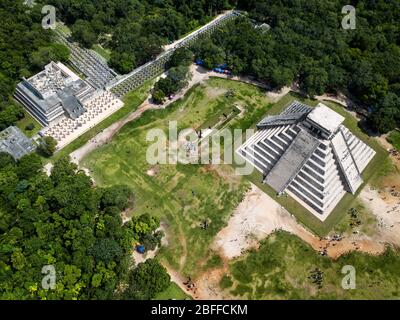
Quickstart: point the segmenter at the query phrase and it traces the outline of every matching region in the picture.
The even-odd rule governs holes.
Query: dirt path
[[[228,270],[226,261],[231,260],[240,256],[248,250],[252,248],[258,248],[260,241],[275,231],[280,230],[284,230],[297,236],[313,247],[313,249],[321,253],[324,252],[331,258],[336,259],[342,255],[355,250],[372,254],[380,254],[384,252],[385,247],[384,242],[364,235],[353,235],[337,241],[327,238],[320,238],[316,236],[301,225],[296,220],[291,214],[256,186],[252,186],[229,220],[228,225],[218,233],[213,244],[212,248],[221,254],[222,258],[225,262],[224,267],[206,272],[202,274],[196,279],[198,299],[214,299],[233,298],[224,296],[219,287],[219,282],[221,278]],[[396,231],[398,229],[392,229],[392,236],[398,233],[400,239],[400,232]]]
[[[125,118],[121,120],[116,122],[105,129],[91,139],[84,145],[70,154],[71,160],[78,165],[83,158],[97,148],[109,142],[112,138],[125,124],[138,118],[142,115],[143,112],[152,108],[152,105],[147,101],[143,104],[135,111],[130,114]]]
[[[192,64],[190,67],[190,72],[192,76],[187,86],[173,97],[174,98],[167,101],[162,105],[159,105],[152,103],[150,94],[144,103],[142,103],[137,110],[131,113],[126,117],[114,123],[102,131],[90,140],[84,145],[70,154],[72,161],[79,166],[82,159],[87,155],[101,146],[108,143],[119,130],[126,124],[137,119],[147,110],[164,109],[182,97],[195,85],[205,82],[211,77],[216,77],[247,83],[269,90],[266,94],[271,100],[272,102],[277,101],[291,91],[300,92],[300,90],[296,84],[289,87],[285,87],[278,91],[271,91],[269,86],[246,76],[233,76],[216,73],[199,66]],[[343,102],[346,97],[338,97],[336,98],[324,95],[324,96],[316,97],[321,100],[330,100],[345,105]]]
[[[188,279],[184,277],[178,272],[168,266],[169,265],[164,264],[164,266],[166,269],[171,278],[171,281],[175,282],[185,293],[195,299],[199,299],[198,295],[196,293],[193,289],[190,289],[184,284]]]
[[[213,244],[213,249],[221,253],[224,263],[222,268],[200,275],[196,282],[198,286],[197,294],[199,299],[220,299],[235,298],[224,296],[219,287],[219,282],[222,276],[229,271],[226,266],[228,261],[240,256],[250,248],[258,248],[260,240],[277,230],[284,230],[297,236],[310,245],[318,252],[323,252],[331,258],[336,259],[345,254],[352,251],[358,251],[376,255],[384,252],[386,243],[400,247],[400,175],[396,174],[384,178],[383,184],[385,187],[381,190],[375,190],[369,184],[360,192],[359,199],[371,212],[377,219],[374,232],[370,237],[363,234],[353,234],[344,238],[340,241],[334,241],[328,238],[321,239],[313,234],[296,221],[294,217],[271,198],[254,185],[234,212],[227,226],[218,233]],[[388,150],[393,148],[386,140],[384,136],[376,139]],[[400,159],[391,153],[391,158],[396,166],[400,169]]]
[[[171,278],[175,282],[188,294],[197,299],[217,299],[232,298],[224,295],[219,288],[219,280],[228,270],[229,260],[239,256],[249,249],[258,247],[259,241],[275,231],[281,229],[296,235],[309,244],[317,251],[325,251],[327,255],[335,259],[348,252],[354,250],[376,254],[383,253],[385,242],[400,244],[400,223],[399,214],[390,216],[383,213],[394,209],[394,204],[390,207],[378,196],[376,191],[368,189],[362,191],[360,196],[371,208],[374,213],[382,220],[380,234],[373,238],[362,235],[355,235],[338,241],[334,241],[317,237],[298,223],[292,215],[257,187],[253,185],[251,189],[235,211],[230,220],[227,227],[221,230],[216,237],[212,248],[221,253],[224,263],[223,267],[205,272],[196,279],[196,289],[189,289],[184,284],[187,280],[176,271],[166,266]],[[190,69],[192,76],[187,87],[163,105],[156,105],[151,102],[150,97],[136,110],[123,119],[113,124],[101,132],[80,148],[70,154],[72,161],[79,164],[84,157],[97,148],[109,142],[112,138],[125,124],[138,118],[147,110],[164,108],[184,96],[190,88],[209,79],[211,76],[244,82],[268,89],[266,85],[245,77],[228,76],[211,72],[201,67],[192,65]],[[286,87],[278,92],[268,91],[267,96],[273,101],[277,101],[291,90],[297,92],[298,88],[294,85],[290,87]],[[336,97],[320,96],[319,100],[331,100],[347,107],[349,101],[344,101],[342,97]],[[180,268],[184,265],[186,254],[180,259]],[[182,243],[186,252],[186,243]],[[370,202],[371,198],[376,199]]]
[[[379,253],[384,249],[384,245],[376,245],[374,240],[365,236],[355,235],[348,238],[344,238],[340,241],[335,241],[328,239],[322,239],[316,236],[296,221],[296,219],[285,209],[256,186],[252,185],[251,190],[246,194],[245,198],[239,205],[232,216],[227,226],[218,233],[214,243],[213,248],[221,253],[225,258],[230,259],[236,258],[249,249],[258,247],[259,241],[277,230],[283,230],[292,233],[311,245],[315,250],[320,251],[326,250],[327,255],[335,259],[351,250],[353,250],[358,246],[360,251]]]
[[[271,100],[272,102],[276,102],[291,91],[295,91],[299,89],[293,84],[292,86],[287,86],[277,91],[269,91],[268,90],[267,95]]]
[[[315,98],[318,100],[322,101],[324,100],[334,102],[343,106],[347,108],[353,108],[355,104],[349,98],[342,94],[337,95],[323,94],[325,95],[316,96]]]

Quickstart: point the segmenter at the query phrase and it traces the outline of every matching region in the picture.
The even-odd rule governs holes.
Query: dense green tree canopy
[[[43,172],[40,158],[34,154],[23,157],[17,163],[5,153],[0,156],[0,299],[100,299],[115,298],[117,285],[128,280],[128,269],[131,263],[131,253],[135,244],[148,233],[152,234],[159,225],[159,220],[146,215],[136,217],[123,225],[121,218],[121,211],[126,209],[132,196],[132,191],[123,186],[109,187],[105,189],[94,187],[90,178],[80,171],[66,157],[56,162],[49,177]],[[56,286],[54,290],[42,289],[42,268],[48,265],[54,266],[56,273]]]
[[[38,147],[38,150],[43,156],[48,157],[52,156],[56,150],[57,145],[57,141],[52,137],[50,136],[47,136],[43,137]]]
[[[148,300],[154,298],[156,294],[161,292],[167,289],[170,284],[170,277],[166,271],[166,269],[162,266],[155,260],[147,260],[143,263],[140,263],[137,268],[136,268],[129,273],[128,287],[124,293],[124,299],[144,300]]]
[[[188,64],[184,62],[183,64],[176,67],[169,69],[167,77],[160,79],[155,85],[153,89],[153,93],[152,98],[157,103],[163,103],[166,97],[176,93],[187,85],[191,77],[189,70]]]
[[[54,5],[58,10],[59,18],[71,26],[73,38],[88,49],[104,35],[111,35],[112,40],[106,44],[112,50],[110,64],[114,68],[121,73],[127,73],[135,67],[143,64],[153,58],[162,51],[162,46],[175,40],[197,27],[207,22],[220,11],[231,7],[235,1],[221,0],[199,0],[195,1],[177,0],[162,1],[142,0],[122,0],[118,1],[100,0],[46,0],[46,3]]]
[[[240,0],[237,7],[248,11],[250,19],[237,19],[212,35],[211,39],[207,39],[198,43],[193,49],[197,57],[203,59],[206,67],[211,68],[225,62],[234,74],[240,73],[249,74],[278,88],[297,81],[305,92],[311,96],[322,94],[326,92],[344,92],[371,110],[370,121],[378,131],[386,132],[400,123],[400,106],[393,95],[399,97],[400,87],[400,11],[399,2],[395,0],[358,1],[356,7],[356,30],[345,30],[341,27],[343,0],[303,0],[293,1],[271,0]],[[268,23],[272,29],[254,28],[262,23]],[[390,103],[384,99],[390,95]]]

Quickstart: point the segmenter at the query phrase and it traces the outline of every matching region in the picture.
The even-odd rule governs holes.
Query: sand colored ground
[[[306,229],[300,224],[296,220],[291,214],[256,186],[253,184],[251,189],[247,194],[245,198],[235,211],[229,222],[227,227],[221,230],[216,237],[214,245],[214,249],[221,253],[225,258],[232,259],[241,255],[247,250],[258,246],[259,241],[267,236],[277,230],[283,230],[296,235],[309,244],[317,251],[322,251],[326,249],[328,255],[333,258],[337,258],[343,254],[358,247],[362,251],[366,251],[376,253],[382,252],[383,246],[364,236],[356,235],[348,238],[344,238],[340,241],[333,241],[328,238],[321,239]]]
[[[391,196],[390,193],[374,190],[368,185],[360,194],[360,200],[362,200],[365,206],[370,209],[377,218],[378,222],[376,228],[376,233],[373,237],[376,241],[390,243],[399,246],[400,244],[400,197]]]
[[[328,256],[335,259],[350,251],[357,250],[374,254],[379,254],[383,252],[385,247],[384,242],[362,235],[354,235],[344,238],[340,241],[335,241],[328,238],[321,238],[316,236],[299,224],[291,214],[256,186],[252,185],[251,189],[248,192],[233,214],[226,227],[219,232],[216,237],[213,245],[213,249],[220,253],[224,262],[224,267],[210,271],[201,275],[195,282],[197,286],[196,299],[213,299],[234,298],[228,297],[219,288],[220,277],[227,272],[227,263],[232,259],[239,257],[246,251],[252,248],[257,248],[260,240],[265,238],[276,230],[284,230],[297,236],[309,244],[317,251],[321,253],[325,251]]]

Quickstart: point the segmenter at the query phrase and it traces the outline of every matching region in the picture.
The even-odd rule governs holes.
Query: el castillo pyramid
[[[287,193],[320,219],[324,221],[347,191],[354,194],[363,182],[361,174],[376,152],[368,146],[348,130],[343,124],[345,118],[321,103],[314,108],[296,101],[286,108],[280,115],[268,116],[257,125],[258,131],[236,151],[263,173],[263,182],[269,185],[279,194]]]

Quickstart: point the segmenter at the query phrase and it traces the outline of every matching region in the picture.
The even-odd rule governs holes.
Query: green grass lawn
[[[399,249],[388,248],[384,255],[374,256],[353,252],[336,260],[321,256],[310,246],[295,236],[285,232],[278,232],[265,239],[258,250],[253,250],[241,258],[230,263],[230,272],[223,277],[220,283],[221,288],[225,290],[237,298],[250,299],[398,299],[400,292],[400,280],[398,276],[398,271],[400,267],[400,253]],[[356,290],[344,290],[341,285],[344,275],[341,271],[345,265],[354,266],[356,273]],[[312,269],[319,268],[323,273],[322,287],[320,288],[308,278]]]
[[[175,282],[171,282],[171,285],[164,291],[158,294],[154,299],[155,300],[182,300],[191,299],[191,297],[185,294],[185,293]]]
[[[264,113],[271,105],[261,89],[242,83],[214,78],[205,84],[191,88],[184,98],[176,102],[165,109],[148,111],[135,121],[128,124],[116,135],[110,143],[101,147],[84,159],[82,164],[91,170],[96,182],[101,185],[126,184],[132,188],[135,194],[135,207],[132,214],[149,213],[167,221],[168,227],[168,247],[160,249],[159,258],[184,274],[194,277],[203,265],[207,264],[214,253],[208,249],[216,234],[226,223],[233,210],[240,202],[249,185],[243,177],[235,176],[233,168],[227,164],[215,167],[204,165],[150,165],[146,160],[146,151],[151,142],[145,140],[150,129],[167,130],[169,121],[174,120],[178,122],[178,128],[199,128],[205,123],[219,117],[219,110],[239,104],[247,108],[249,116],[260,110]],[[226,97],[224,93],[230,89],[236,89],[235,97]],[[209,222],[209,228],[205,231],[199,226],[207,218]],[[154,174],[148,175],[150,169]]]
[[[72,34],[71,33],[71,30],[70,29],[67,25],[59,23],[58,22],[56,28],[61,31],[67,34],[68,35]]]
[[[40,131],[41,127],[41,125],[28,113],[24,110],[24,118],[23,118],[16,123],[16,125],[26,136],[31,137],[32,137]],[[31,130],[27,130],[26,127],[31,124],[35,125],[33,126],[35,127]]]
[[[364,204],[356,200],[351,207],[357,210],[357,215],[353,218],[349,209],[344,216],[334,227],[332,233],[336,234],[340,234],[350,236],[354,232],[358,231],[363,234],[368,236],[372,236],[376,234],[377,217],[372,213],[370,209],[366,208]]]
[[[92,50],[93,50],[99,54],[107,61],[110,59],[111,55],[111,50],[103,48],[101,45],[98,44],[94,44],[96,45],[93,45]]]
[[[400,132],[396,130],[391,132],[390,133],[388,137],[387,136],[387,141],[392,144],[394,148],[398,151],[400,151]]]

